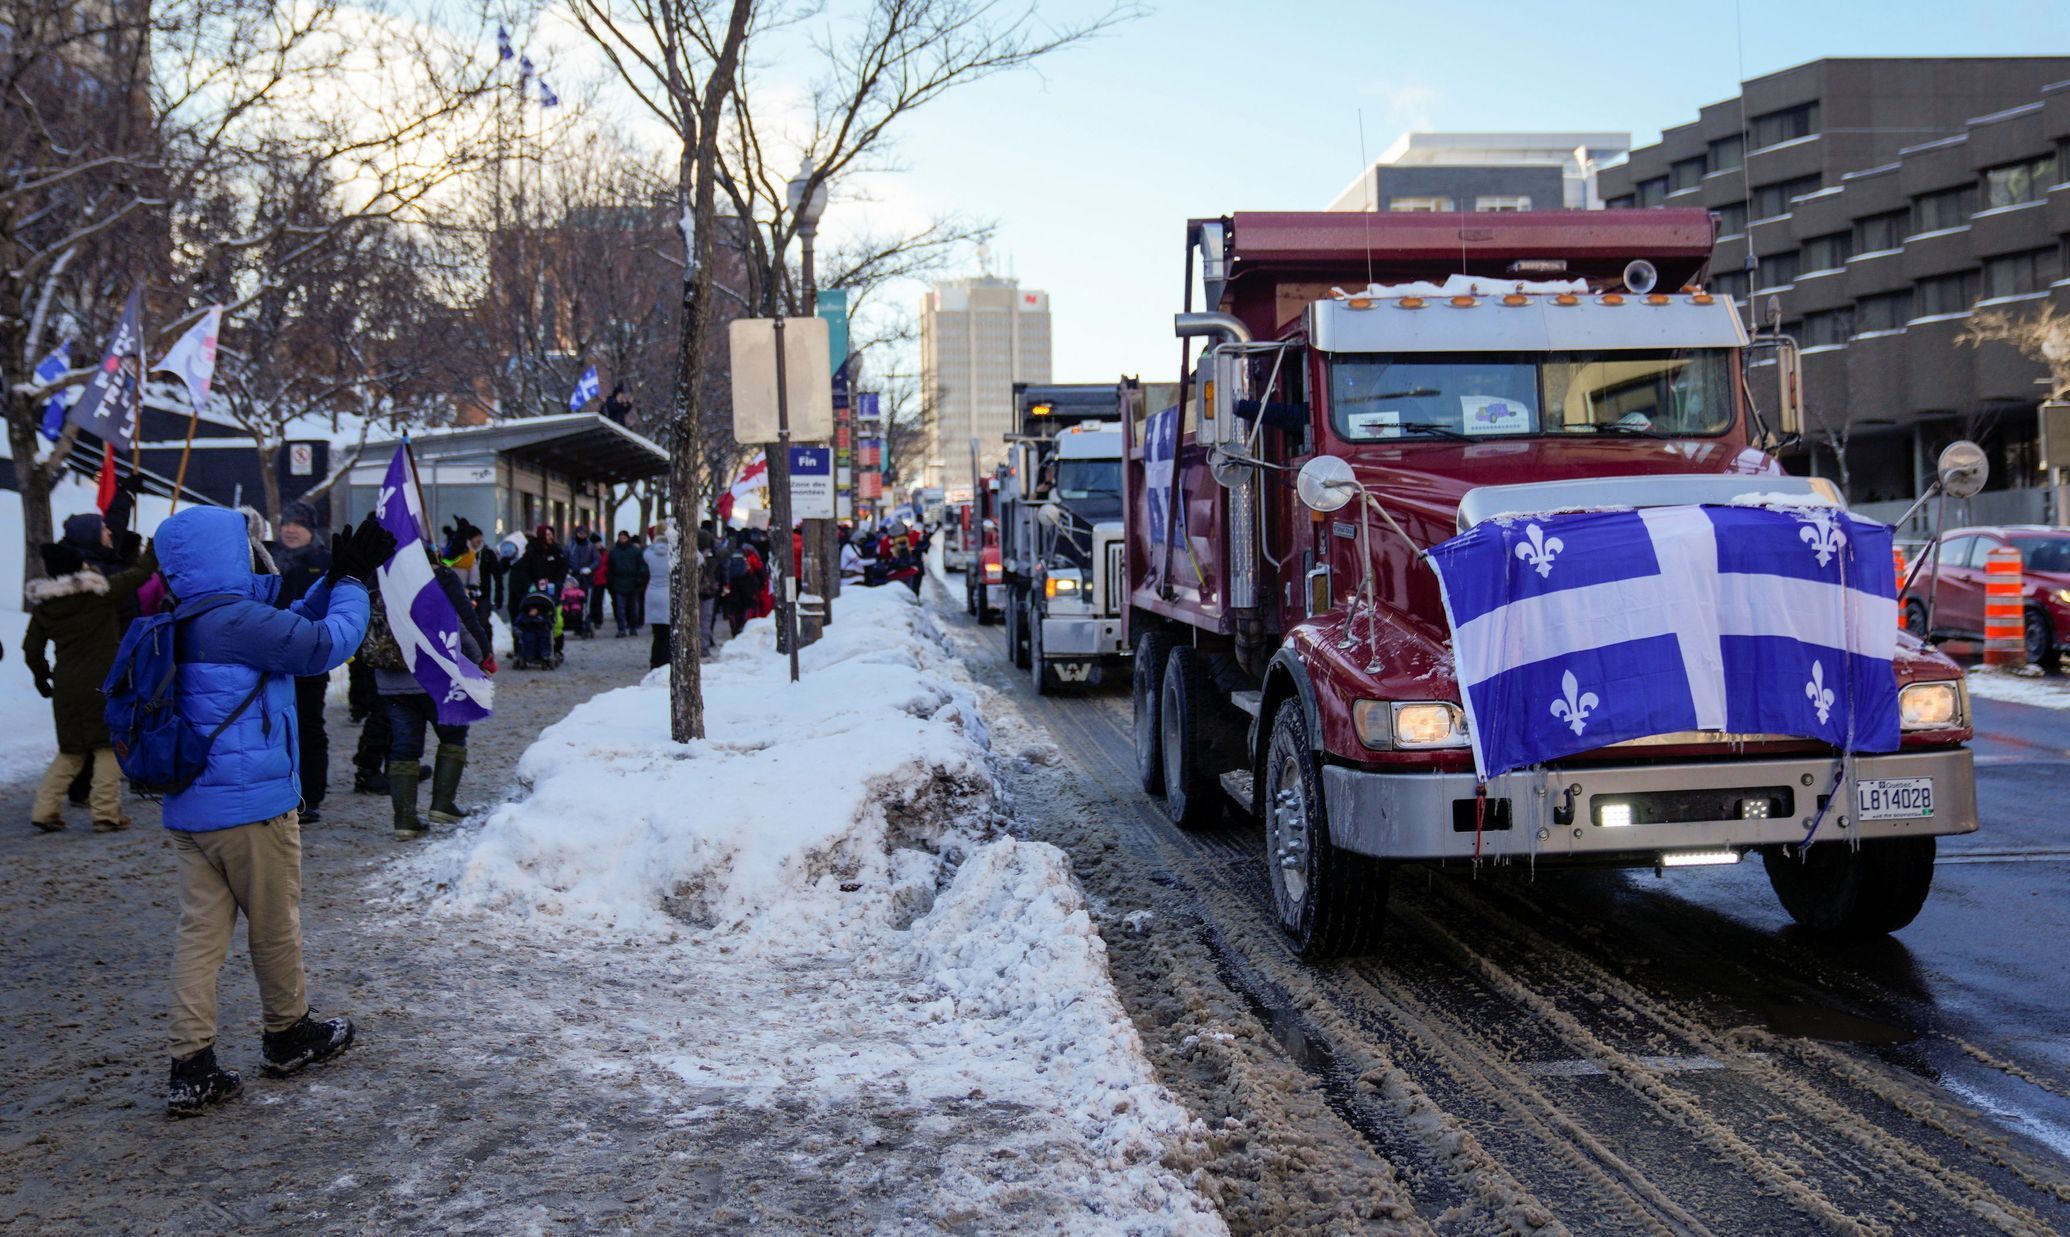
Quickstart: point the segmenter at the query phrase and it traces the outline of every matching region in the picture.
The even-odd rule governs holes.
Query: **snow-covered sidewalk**
[[[1981,699],[2060,710],[2070,710],[2070,678],[2046,675],[2038,665],[2015,669],[1978,666],[1968,670],[1967,677],[1970,694]]]
[[[1105,950],[1062,852],[1005,831],[976,701],[925,611],[904,589],[847,590],[825,639],[803,653],[804,681],[789,685],[767,621],[754,624],[706,668],[707,741],[679,745],[667,739],[667,670],[582,704],[533,743],[518,765],[527,793],[469,831],[405,861],[397,909],[566,958],[586,951],[610,978],[603,1017],[558,1022],[551,1032],[573,1077],[634,1090],[675,1110],[680,1125],[734,1128],[759,1114],[805,1164],[836,1165],[848,1196],[869,1195],[869,1226],[1058,1227],[1073,1231],[1221,1231],[1219,1216],[1189,1180],[1203,1134],[1158,1083],[1108,977]],[[555,990],[556,1006],[582,998]]]

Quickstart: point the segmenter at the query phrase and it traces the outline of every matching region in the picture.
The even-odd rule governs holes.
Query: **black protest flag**
[[[141,365],[141,283],[130,293],[123,315],[97,369],[68,414],[68,420],[122,451],[132,448],[137,428],[137,386]]]

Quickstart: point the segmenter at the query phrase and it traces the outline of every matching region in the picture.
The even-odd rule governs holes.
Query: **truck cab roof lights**
[[[1612,306],[1624,305],[1626,299],[1624,295],[1612,292],[1603,294],[1599,299],[1601,304]]]
[[[1457,295],[1450,298],[1450,304],[1454,307],[1464,308],[1473,307],[1478,303],[1475,297],[1468,295]]]
[[[1651,293],[1644,298],[1646,304],[1656,306],[1664,306],[1671,303],[1670,299],[1667,295],[1659,293]]]
[[[1366,297],[1353,297],[1346,300],[1347,307],[1354,310],[1363,310],[1371,308],[1373,304],[1373,299]]]
[[[1699,291],[1692,294],[1690,298],[1691,303],[1697,305],[1709,305],[1713,304],[1715,299],[1711,294]]]
[[[1563,293],[1555,296],[1552,300],[1553,304],[1561,306],[1575,306],[1580,304],[1580,297],[1570,293]]]
[[[1508,293],[1501,298],[1501,305],[1513,307],[1524,306],[1530,303],[1529,297],[1520,293]]]
[[[1419,309],[1424,307],[1425,299],[1419,296],[1402,296],[1398,302],[1398,307],[1404,309]]]

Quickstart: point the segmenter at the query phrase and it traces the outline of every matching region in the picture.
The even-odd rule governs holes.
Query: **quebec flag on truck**
[[[391,631],[414,677],[434,702],[438,722],[447,725],[473,724],[492,715],[493,681],[463,653],[459,615],[435,577],[427,550],[428,540],[413,464],[406,444],[399,446],[378,492],[375,518],[396,538],[397,550],[377,571],[378,589]]]
[[[1453,650],[1478,773],[1483,778],[1632,739],[1697,730],[1820,738],[1845,751],[1892,752],[1900,745],[1895,668],[1897,621],[1891,528],[1830,507],[1680,506],[1500,518],[1488,521],[1430,550],[1451,624]]]
[[[1169,546],[1185,537],[1183,504],[1177,501],[1177,464],[1180,411],[1176,406],[1147,417],[1145,424],[1143,451],[1148,522],[1153,546]]]

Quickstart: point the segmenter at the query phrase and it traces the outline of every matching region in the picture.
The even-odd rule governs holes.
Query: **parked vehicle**
[[[1009,437],[1008,466],[1001,481],[999,505],[1005,638],[1014,664],[1029,671],[1038,694],[1065,684],[1095,684],[1128,649],[1123,633],[1122,438],[1119,417],[1136,392],[1130,379],[1117,384],[1015,385],[1018,432]]]
[[[1919,638],[1982,640],[1984,635],[1985,584],[1990,551],[2007,546],[2021,555],[2021,595],[2024,606],[2023,628],[2028,662],[2053,668],[2070,637],[2070,530],[2038,525],[1957,528],[1911,552],[1917,565],[1902,603],[1906,630]]]
[[[943,569],[947,572],[962,573],[970,568],[973,556],[972,549],[974,541],[971,528],[972,502],[967,500],[949,502],[945,509],[941,532]]]
[[[1795,349],[1788,339],[1748,340],[1731,299],[1704,293],[1713,222],[1701,209],[1475,215],[1253,213],[1190,221],[1182,337],[1211,341],[1170,403],[1148,403],[1125,418],[1127,552],[1137,774],[1182,828],[1214,822],[1233,801],[1265,826],[1268,882],[1279,921],[1304,957],[1366,951],[1377,941],[1391,871],[1398,863],[1475,861],[1672,867],[1761,856],[1784,908],[1810,928],[1840,934],[1889,932],[1913,919],[1931,887],[1936,837],[1978,826],[1965,681],[1952,661],[1898,633],[1902,749],[1854,759],[1858,798],[1842,798],[1816,844],[1800,846],[1844,764],[1825,742],[1704,730],[1656,736],[1477,781],[1439,584],[1421,552],[1495,515],[1602,507],[1657,507],[1785,494],[1794,502],[1840,504],[1829,483],[1786,477],[1762,446],[1799,428]],[[1290,481],[1320,460],[1364,506],[1305,502]],[[1892,786],[1909,788],[1905,812],[1883,807]]]
[[[973,505],[971,517],[973,568],[965,574],[967,611],[983,626],[996,621],[1003,592],[1003,567],[1000,549],[998,523],[998,500],[1000,477],[996,474],[983,478]]]

